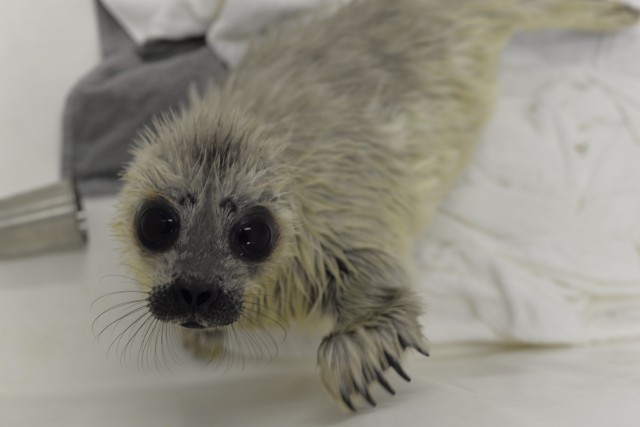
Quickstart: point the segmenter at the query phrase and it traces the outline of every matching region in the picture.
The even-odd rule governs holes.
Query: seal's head
[[[289,173],[276,161],[280,152],[279,141],[267,137],[253,121],[228,111],[213,113],[212,108],[200,103],[182,114],[165,117],[144,133],[124,176],[124,183],[115,229],[124,246],[126,261],[144,290],[148,292],[148,309],[156,319],[190,328],[216,328],[236,322],[264,293],[278,268],[288,256],[287,248],[295,221],[286,192]]]

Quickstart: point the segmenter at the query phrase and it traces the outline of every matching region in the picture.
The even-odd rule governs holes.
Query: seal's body
[[[359,394],[373,404],[367,388],[375,380],[391,391],[382,373],[390,367],[406,377],[398,361],[407,347],[426,353],[426,343],[417,320],[422,308],[411,289],[411,246],[467,161],[493,105],[499,53],[511,34],[517,30],[553,27],[596,31],[615,30],[637,21],[638,11],[616,2],[599,0],[355,0],[342,9],[282,24],[256,43],[221,87],[213,87],[181,114],[162,120],[145,135],[126,174],[117,228],[140,284],[149,292],[148,309],[155,318],[180,325],[188,344],[201,353],[213,353],[215,340],[230,324],[250,328],[318,315],[330,316],[334,327],[319,346],[318,357],[322,378],[330,394],[353,409],[352,395]]]

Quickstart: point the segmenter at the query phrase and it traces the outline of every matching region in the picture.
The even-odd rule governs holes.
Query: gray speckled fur
[[[191,269],[204,278],[220,275],[226,288],[243,294],[246,308],[238,323],[249,328],[266,323],[265,312],[281,321],[330,316],[334,329],[319,345],[318,362],[322,379],[331,396],[351,408],[351,398],[357,394],[369,400],[368,385],[374,381],[385,382],[381,372],[396,364],[407,347],[426,352],[426,343],[417,320],[423,307],[411,289],[411,246],[466,163],[493,105],[499,53],[511,34],[516,30],[558,27],[598,31],[611,30],[630,25],[638,19],[638,11],[618,3],[595,0],[371,0],[355,2],[334,14],[282,24],[253,46],[242,64],[221,87],[213,87],[184,113],[166,119],[146,133],[127,172],[116,229],[125,245],[125,255],[146,290],[167,282],[172,275]],[[233,217],[219,203],[231,196],[241,211],[258,204],[272,211],[280,232],[276,250],[265,262],[252,267],[236,259],[229,250],[226,236]],[[179,210],[183,226],[177,246],[163,255],[144,253],[136,242],[132,220],[143,200],[163,196]],[[185,341],[199,353],[213,354],[220,349],[208,346],[200,333],[188,332]],[[187,194],[195,195],[196,203],[183,206],[178,202]]]

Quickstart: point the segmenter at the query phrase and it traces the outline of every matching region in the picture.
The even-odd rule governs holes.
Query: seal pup
[[[155,319],[177,325],[187,346],[204,357],[220,353],[221,338],[232,325],[253,329],[303,319],[331,318],[332,328],[318,346],[317,360],[324,387],[338,403],[354,411],[356,397],[376,406],[368,388],[375,382],[395,394],[384,374],[390,368],[409,381],[399,362],[408,348],[427,354],[427,343],[418,320],[423,308],[412,288],[412,246],[466,163],[494,105],[500,52],[514,31],[559,28],[599,32],[616,30],[638,22],[639,11],[614,0],[355,0],[338,10],[291,20],[273,28],[252,45],[241,65],[219,86],[213,85],[184,111],[166,117],[144,132],[126,172],[115,226],[129,265],[147,296],[147,310]]]

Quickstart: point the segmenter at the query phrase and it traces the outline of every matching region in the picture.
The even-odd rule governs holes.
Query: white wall
[[[71,87],[99,61],[98,32],[93,0],[3,0],[0,9],[0,197],[52,182],[59,177],[62,130],[62,115],[65,99]]]

